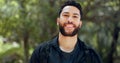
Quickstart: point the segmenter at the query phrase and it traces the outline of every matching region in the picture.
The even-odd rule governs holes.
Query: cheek
[[[77,22],[76,25],[77,27],[81,27],[81,23],[79,22]]]
[[[81,29],[82,23],[82,22],[80,21],[79,26]]]
[[[62,19],[60,20],[59,20],[58,24],[61,25],[65,24],[64,23],[64,20]]]
[[[62,22],[66,22],[67,20],[67,18],[63,17],[61,17],[60,20]]]
[[[59,26],[63,26],[63,24],[60,20],[58,23]]]

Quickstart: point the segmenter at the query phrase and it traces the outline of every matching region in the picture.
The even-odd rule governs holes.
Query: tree
[[[43,42],[48,40],[52,38],[58,34],[58,29],[56,23],[56,18],[58,17],[57,15],[59,8],[66,0],[38,0],[29,0],[31,1],[25,0],[0,0],[0,37],[3,37],[3,39],[0,39],[2,46],[0,46],[1,47],[6,47],[4,50],[4,52],[4,53],[0,51],[0,58],[0,62],[3,63],[9,62],[10,63],[16,63],[14,62],[20,63],[20,61],[24,63],[27,63],[30,56],[36,46]],[[85,43],[89,44],[99,52],[101,56],[105,63],[120,62],[120,61],[115,59],[119,59],[120,54],[120,47],[119,43],[120,37],[119,38],[120,21],[119,23],[120,17],[120,6],[119,0],[75,0],[77,1],[80,3],[81,3],[83,10],[83,17],[82,22],[83,20],[83,25],[79,32],[80,35],[79,36],[81,40],[85,41]],[[16,47],[10,48],[13,46],[9,46],[16,42],[19,46],[20,47]],[[4,60],[7,62],[3,62],[2,62],[5,58],[9,58],[11,61]],[[6,44],[7,46],[11,49],[7,50]],[[12,58],[10,57],[14,57],[17,59]],[[1,50],[3,51],[2,49],[0,49]]]

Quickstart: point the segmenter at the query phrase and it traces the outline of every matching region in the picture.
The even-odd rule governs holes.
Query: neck
[[[59,35],[59,40],[58,38],[59,42],[59,46],[62,51],[67,52],[72,52],[73,51],[75,46],[77,42],[77,33],[76,35],[71,37],[67,36],[63,36],[60,32]]]

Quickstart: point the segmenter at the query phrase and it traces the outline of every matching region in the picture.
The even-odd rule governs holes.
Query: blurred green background
[[[67,0],[0,0],[0,63],[28,63],[28,61],[32,53],[36,46],[43,42],[51,39],[58,34],[58,29],[56,24],[56,20],[58,13],[59,8],[61,4],[65,2]],[[79,32],[79,38],[85,42],[87,44],[88,44],[96,50],[100,55],[101,56],[104,63],[120,63],[120,0],[75,0],[77,1],[82,5],[83,9],[83,17],[82,22],[83,20],[83,25]]]

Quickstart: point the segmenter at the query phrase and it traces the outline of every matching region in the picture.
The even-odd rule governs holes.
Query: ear
[[[60,20],[58,16],[57,21],[57,25],[59,25],[59,22]]]

